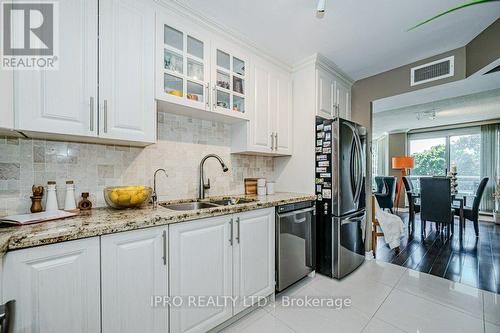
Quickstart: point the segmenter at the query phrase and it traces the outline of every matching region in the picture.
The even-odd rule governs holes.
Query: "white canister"
[[[265,178],[261,178],[257,180],[257,186],[260,187],[265,187],[266,185],[266,180]]]
[[[67,182],[66,180],[66,192],[64,210],[72,210],[76,209],[75,190],[74,182],[72,180],[68,180]]]
[[[275,184],[274,182],[267,182],[266,186],[267,188],[267,193],[268,195],[276,193],[275,192],[275,188],[274,190]]]
[[[48,181],[47,186],[47,197],[45,211],[54,211],[59,210],[58,206],[56,188],[56,182],[54,181]]]
[[[258,196],[262,196],[266,195],[266,187],[264,186],[258,186],[257,188],[257,192]]]

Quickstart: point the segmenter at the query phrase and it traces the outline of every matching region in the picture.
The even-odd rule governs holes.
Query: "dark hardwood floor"
[[[481,289],[500,294],[500,225],[487,222],[480,222],[479,238],[475,237],[473,225],[470,221],[466,221],[466,229],[462,243],[458,237],[458,219],[455,220],[455,233],[450,240],[446,241],[445,233],[436,232],[435,223],[427,223],[426,235],[423,239],[420,235],[420,221],[418,213],[415,220],[415,231],[413,235],[408,236],[408,213],[399,213],[406,226],[406,233],[401,242],[399,253],[395,250],[391,250],[384,242],[383,237],[379,237],[377,241],[377,259],[445,278],[453,281],[460,282]]]

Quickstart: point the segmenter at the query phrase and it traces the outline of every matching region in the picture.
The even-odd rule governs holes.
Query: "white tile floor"
[[[224,330],[224,332],[277,332],[281,333],[348,332],[475,332],[500,333],[500,295],[484,291],[461,284],[387,263],[375,261],[367,261],[356,271],[341,281],[333,280],[320,275],[313,278],[307,278],[286,290],[282,295],[278,295],[274,303],[263,308],[259,308]],[[353,305],[347,309],[338,310],[327,308],[307,308],[285,307],[282,303],[282,296],[329,296],[350,297]]]

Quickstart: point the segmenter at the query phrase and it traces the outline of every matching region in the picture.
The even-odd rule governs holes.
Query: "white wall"
[[[294,72],[292,76],[293,80],[293,132],[294,144],[293,155],[290,157],[281,157],[275,159],[275,179],[277,180],[276,187],[277,191],[284,191],[315,194],[314,181],[315,153],[314,149],[315,145],[315,90],[315,74],[314,65],[311,64]]]

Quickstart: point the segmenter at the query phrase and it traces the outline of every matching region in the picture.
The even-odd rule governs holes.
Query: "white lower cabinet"
[[[274,292],[274,207],[249,212],[206,219],[173,225],[169,228],[170,278],[170,297],[183,296],[187,301],[191,295],[195,300],[208,302],[208,298],[198,298],[199,296],[218,297],[219,305],[226,296],[228,301],[226,306],[213,306],[179,307],[170,307],[170,332],[204,332],[217,326],[252,304],[251,300],[257,300],[259,296],[268,296]],[[234,307],[232,302],[233,299],[238,299]]]
[[[4,302],[11,299],[16,299],[14,332],[42,332],[52,333],[83,332],[95,333],[100,331],[100,288],[99,265],[99,237],[66,242],[8,252],[4,258],[3,295]]]
[[[0,263],[2,303],[12,299],[16,300],[15,332],[65,333],[70,332],[153,332],[206,332],[231,318],[263,297],[271,295],[275,288],[274,261],[275,251],[274,220],[275,212],[274,207],[236,214],[203,219],[166,226],[149,228],[42,246],[8,252]],[[162,304],[168,295],[172,305]]]
[[[146,332],[153,333],[168,332],[168,308],[161,303],[153,308],[152,297],[159,297],[168,296],[168,253],[168,230],[165,226],[101,236],[101,243],[102,332],[115,332],[119,333],[132,332]]]
[[[268,208],[249,212],[236,215],[234,220],[235,226],[235,241],[233,247],[233,295],[238,297],[239,301],[234,310],[234,315],[240,312],[257,301],[260,296],[264,297],[273,293],[275,289],[275,237],[274,208]]]
[[[173,225],[169,227],[170,280],[170,297],[182,297],[186,300],[190,297],[206,296],[219,297],[232,296],[232,276],[231,215],[217,217]],[[232,307],[189,307],[170,307],[170,332],[205,332],[232,317]]]

